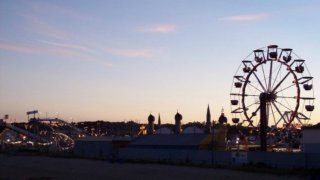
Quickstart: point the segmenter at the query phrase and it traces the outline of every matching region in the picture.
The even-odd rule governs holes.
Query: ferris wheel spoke
[[[231,96],[248,96],[255,97],[259,97],[259,95],[246,94],[234,93],[230,93]]]
[[[288,110],[290,111],[292,110],[278,101],[273,101],[277,103]]]
[[[276,124],[276,120],[274,111],[271,105],[271,111],[273,116],[274,124]]]
[[[291,84],[293,85],[290,85],[276,92],[277,93],[281,92],[295,85],[296,84]]]
[[[256,87],[249,83],[248,83],[250,86],[262,93],[262,91]]]
[[[266,91],[266,89],[263,85],[258,77],[254,71],[253,73],[256,78],[258,82],[262,88],[265,93]],[[262,92],[262,91],[258,90],[261,92]],[[256,87],[256,89],[257,89],[257,88]]]
[[[288,124],[286,118],[289,119],[288,117],[288,113],[286,111],[283,116],[283,122],[284,120],[285,124]]]
[[[253,95],[245,94],[245,96],[258,97],[260,96],[258,95]]]
[[[296,116],[296,118],[299,122],[300,124],[304,124],[298,116]]]
[[[278,125],[283,118],[284,117],[280,117],[280,119],[276,122],[274,126],[277,127],[278,127]]]
[[[290,73],[289,71],[280,82],[273,88],[272,93],[274,93],[280,86],[289,75]]]
[[[294,96],[292,97],[286,96],[277,96],[277,98],[281,98],[290,99],[296,99],[298,97]]]
[[[277,105],[273,102],[272,103],[276,110],[279,114],[281,118],[279,120],[276,125],[283,119],[285,120],[284,116],[281,112]]]
[[[285,102],[291,110],[293,109],[287,99],[284,99]]]
[[[264,67],[265,66],[261,66],[264,78],[266,88],[267,86],[267,80],[265,79],[267,79],[265,74]]]
[[[271,89],[272,75],[273,62],[271,59],[270,63],[270,67],[269,78],[268,87],[267,88],[269,93]]]
[[[273,88],[276,81],[276,79],[277,79],[281,69],[282,65],[281,63],[280,65],[276,75],[274,82],[272,84],[271,88]]]
[[[260,106],[258,106],[258,107],[252,114],[248,120],[251,121],[251,120],[255,115],[256,117],[256,113],[260,110]]]
[[[256,101],[253,103],[247,106],[247,108],[248,108],[254,105],[259,103],[261,101],[257,100],[259,101]]]
[[[291,110],[292,108],[289,102],[287,101],[290,99],[297,99],[297,96],[289,96],[291,97],[287,96],[283,96],[283,92],[282,93],[281,91],[283,90],[279,91],[279,93],[280,91],[282,95],[282,96],[277,96],[278,98],[278,103],[280,98],[282,100],[280,102],[286,101],[285,102]]]
[[[248,126],[250,127],[254,127],[253,122],[249,120],[243,120],[248,122]]]

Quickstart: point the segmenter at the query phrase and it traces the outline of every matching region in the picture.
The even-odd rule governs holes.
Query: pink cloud
[[[146,27],[142,27],[138,28],[138,31],[142,32],[157,33],[166,33],[175,32],[176,30],[176,25],[172,24],[160,24],[162,25],[157,25]]]
[[[148,58],[153,57],[157,52],[157,50],[153,49],[127,49],[111,48],[107,48],[106,51],[114,55],[122,56],[130,58],[139,58],[137,57]]]
[[[220,18],[221,20],[236,21],[256,21],[265,19],[270,16],[272,15],[269,13],[261,13],[259,14],[243,15],[231,16]]]

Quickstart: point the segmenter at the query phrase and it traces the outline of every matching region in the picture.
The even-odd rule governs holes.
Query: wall
[[[308,153],[320,153],[320,143],[304,143],[302,147],[303,151],[303,152]]]
[[[261,152],[251,151],[247,152],[225,151],[215,151],[188,149],[167,149],[145,148],[137,148],[139,147],[131,148],[112,148],[112,141],[76,141],[74,151],[75,155],[80,157],[97,158],[113,159],[117,158],[119,160],[143,160],[161,162],[184,163],[215,165],[231,165],[254,164],[263,164],[271,167],[282,168],[320,168],[320,153],[293,153]]]
[[[112,146],[112,142],[110,141],[75,141],[74,154],[79,157],[96,158],[104,158],[109,159],[111,158],[113,153]]]
[[[304,129],[302,132],[302,142],[305,143],[316,143],[320,144],[320,129]]]
[[[263,164],[271,167],[280,168],[320,168],[320,153],[291,153],[261,152],[239,152],[241,153],[226,151],[215,151],[215,152],[204,150],[177,150],[165,149],[123,148],[124,149],[119,149],[118,158],[122,160],[144,160],[151,161],[181,163],[185,163],[189,162],[195,164],[205,164],[212,165],[210,164],[221,165],[231,165],[254,164]]]
[[[303,152],[310,153],[320,153],[320,129],[304,129],[302,133],[302,148]]]
[[[251,152],[249,153],[248,154],[248,158],[249,162],[254,163],[254,164],[261,163],[265,164],[269,166],[283,168],[304,168],[305,166],[305,158],[304,154],[300,153],[287,153],[267,152],[269,153],[263,152]]]
[[[162,161],[179,163],[182,162],[191,162],[195,164],[212,164],[212,162],[222,164],[231,164],[232,162],[231,152],[214,152],[214,156],[212,156],[213,151],[199,150],[188,150],[166,149],[148,149],[140,148],[142,149],[136,148],[125,148],[123,149],[119,149],[119,156],[118,158],[125,160],[139,160]],[[211,158],[214,157],[213,159]]]

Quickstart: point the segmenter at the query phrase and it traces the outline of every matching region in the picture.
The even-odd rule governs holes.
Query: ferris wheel
[[[276,45],[271,45],[264,48],[256,49],[243,60],[234,76],[230,95],[231,101],[231,106],[232,122],[239,123],[245,126],[256,127],[260,125],[261,97],[263,95],[266,102],[266,106],[265,110],[267,125],[273,129],[281,127],[300,126],[307,124],[311,118],[311,113],[314,109],[314,103],[313,78],[307,68],[305,61],[297,55],[289,48],[280,48]]]

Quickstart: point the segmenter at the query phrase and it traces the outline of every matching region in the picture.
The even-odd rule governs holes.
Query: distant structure
[[[194,125],[193,126],[189,126],[184,128],[182,134],[205,134],[205,133],[204,129],[201,128]]]
[[[218,124],[223,124],[227,123],[227,116],[226,118],[224,114],[224,110],[222,107],[221,114],[218,121],[220,123]]]
[[[155,118],[151,113],[148,118],[147,133],[149,135],[155,134],[154,133],[154,124]]]
[[[161,123],[161,119],[160,114],[159,112],[158,121],[157,129],[154,134],[159,134],[157,135],[162,134],[174,134],[173,129],[175,128],[171,128],[171,125],[170,127],[166,126],[169,124],[167,124],[162,125]]]
[[[205,133],[207,134],[211,134],[211,115],[209,106],[208,104],[206,119]]]
[[[38,110],[32,110],[34,111],[29,111],[25,113],[28,115],[28,121],[30,121],[30,115],[33,115],[33,119],[36,119],[36,114],[38,114]],[[39,115],[38,118],[39,120]]]
[[[182,116],[178,111],[175,116],[175,134],[181,134],[182,129],[181,128],[181,124]]]
[[[208,104],[207,108],[206,119],[205,124],[198,122],[189,123],[183,126],[181,120],[182,122],[183,117],[177,110],[177,112],[174,117],[175,121],[175,125],[165,124],[161,124],[161,118],[159,113],[158,117],[158,121],[157,125],[154,124],[155,118],[152,114],[149,115],[148,120],[148,125],[146,126],[147,134],[146,132],[147,135],[158,134],[156,135],[163,134],[193,134],[198,134],[211,135],[213,131],[212,123],[211,120],[211,116],[210,107]],[[222,112],[219,119],[220,124],[225,124],[227,123],[227,119],[224,114],[222,108]]]
[[[162,126],[161,128],[156,130],[155,134],[159,134],[158,135],[160,134],[162,135],[167,134],[165,135],[170,134],[174,134],[171,128]]]
[[[161,121],[160,114],[159,112],[158,121],[158,128],[157,129],[159,130],[159,134],[161,134],[162,129],[161,128]]]

